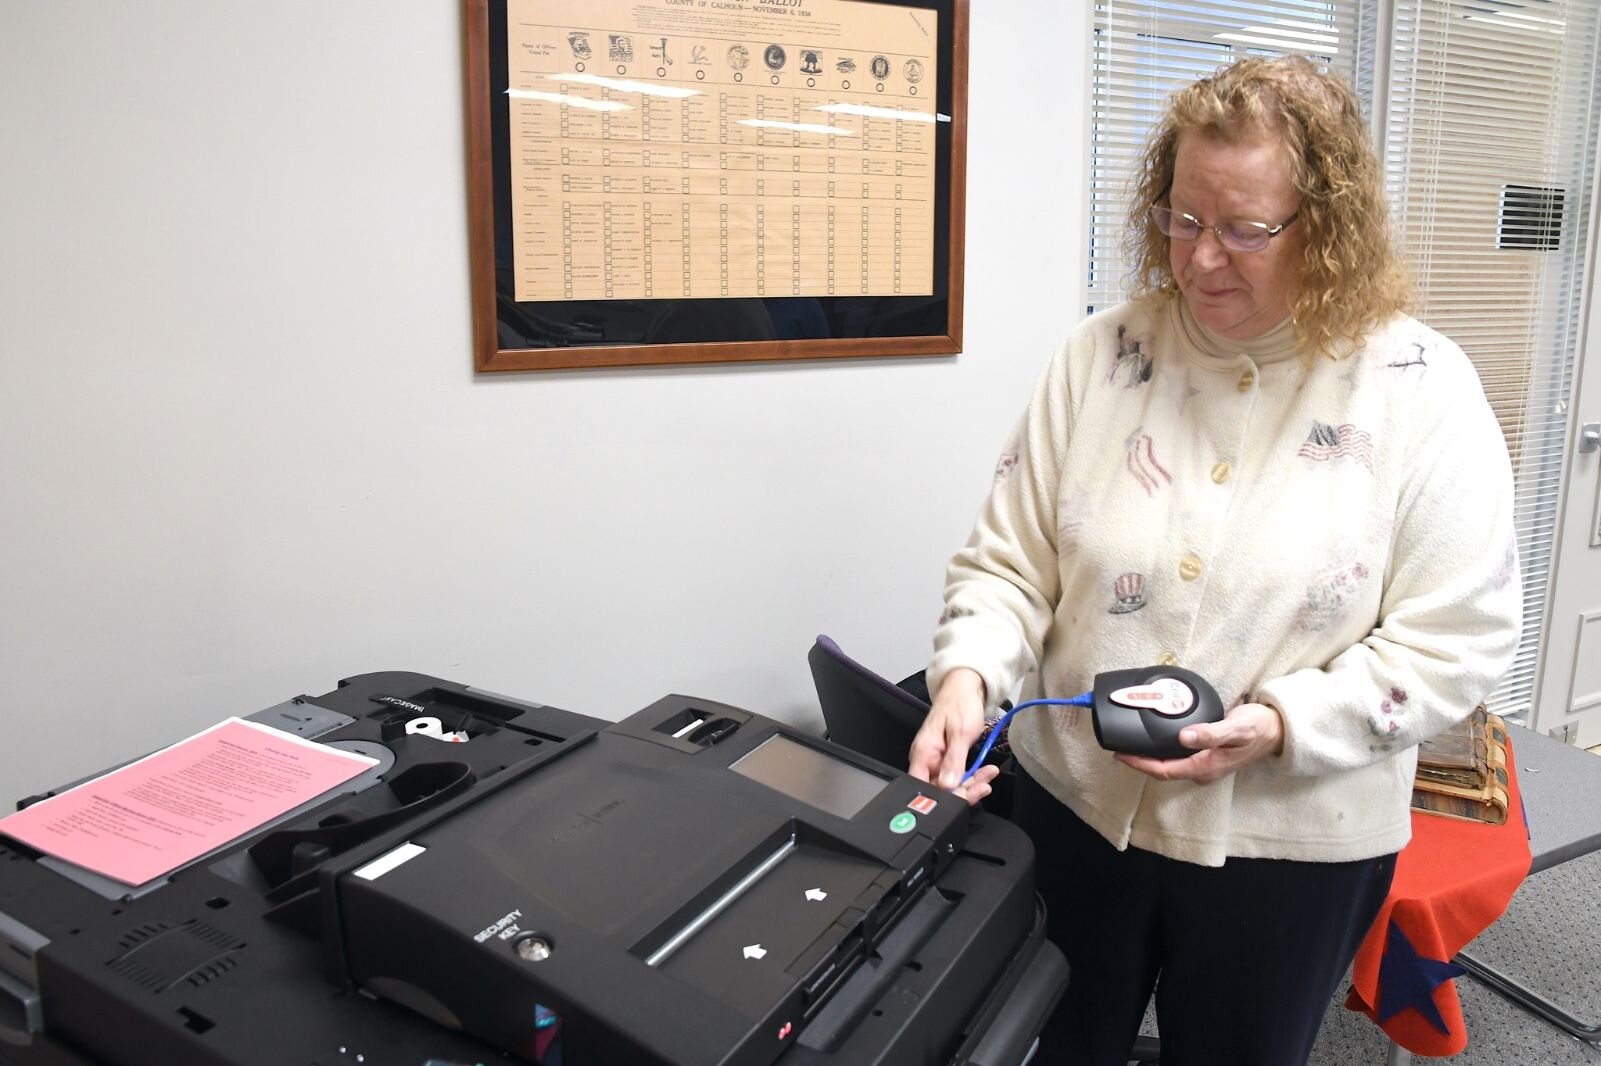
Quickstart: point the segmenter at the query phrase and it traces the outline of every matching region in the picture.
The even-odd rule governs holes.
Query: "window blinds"
[[[1596,142],[1594,120],[1598,7],[1595,0],[1394,0],[1384,161],[1390,202],[1417,288],[1419,318],[1461,345],[1474,361],[1507,440],[1517,476],[1516,521],[1524,584],[1525,629],[1516,662],[1491,701],[1492,711],[1520,716],[1530,709],[1550,570],[1579,319]]]

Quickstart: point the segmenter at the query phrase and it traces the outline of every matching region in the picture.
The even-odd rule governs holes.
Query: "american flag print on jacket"
[[[1320,462],[1325,462],[1348,457],[1355,459],[1371,472],[1373,471],[1373,448],[1371,435],[1349,423],[1335,426],[1315,421],[1308,437],[1299,450],[1299,455]]]

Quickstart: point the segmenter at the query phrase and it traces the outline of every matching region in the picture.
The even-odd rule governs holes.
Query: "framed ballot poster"
[[[466,0],[469,213],[476,368],[485,372],[637,365],[951,354],[961,349],[968,0]]]

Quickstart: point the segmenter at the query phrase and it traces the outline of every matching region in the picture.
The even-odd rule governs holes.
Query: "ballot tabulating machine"
[[[1028,842],[1016,828],[888,767],[743,710],[672,695],[616,724],[415,674],[378,672],[253,714],[249,719],[380,760],[364,775],[168,876],[131,889],[0,837],[0,1064],[7,1066],[364,1066],[535,1063],[543,1066],[840,1064],[1017,1066],[1067,979],[1060,953],[1042,939]],[[427,716],[466,742],[407,732],[406,724]]]

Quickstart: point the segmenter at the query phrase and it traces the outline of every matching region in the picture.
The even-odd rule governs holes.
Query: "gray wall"
[[[972,27],[965,355],[944,359],[475,377],[471,369],[460,16],[458,0],[239,3],[223,0],[4,2],[0,22],[0,715],[0,802],[64,781],[213,723],[372,669],[418,670],[615,719],[670,691],[692,692],[820,728],[804,653],[820,631],[887,673],[911,672],[925,662],[946,559],[965,537],[1003,439],[1044,360],[1082,311],[1086,19],[1082,2],[975,0]]]

